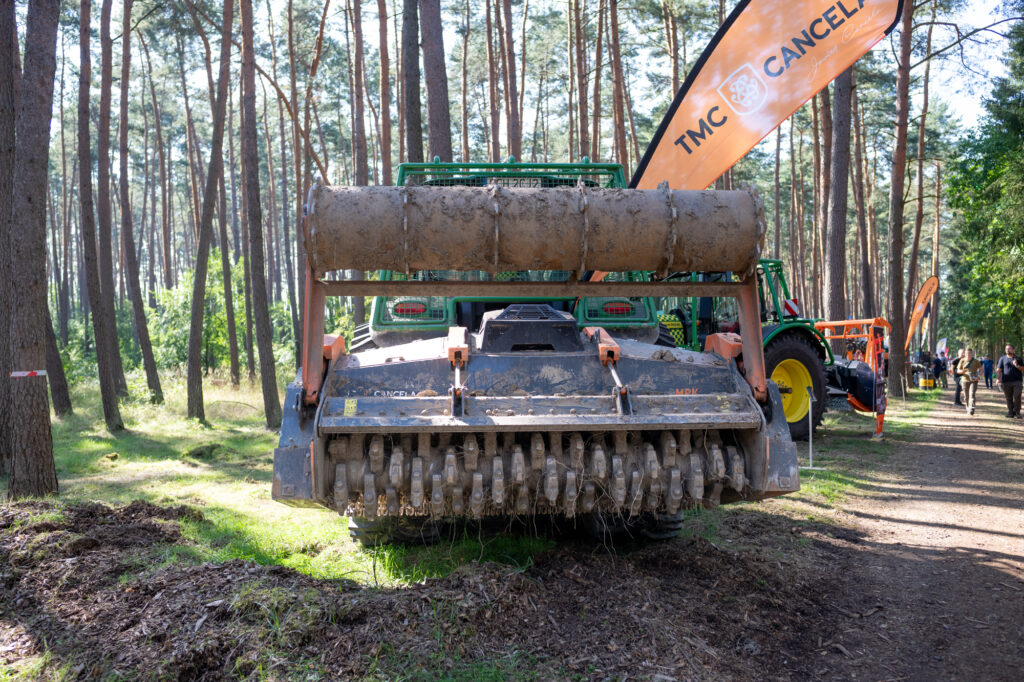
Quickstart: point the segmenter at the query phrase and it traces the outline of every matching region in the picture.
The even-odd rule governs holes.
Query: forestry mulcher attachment
[[[273,498],[287,504],[324,506],[349,515],[353,535],[364,542],[431,534],[442,519],[551,515],[638,528],[655,535],[677,530],[682,509],[775,496],[799,489],[797,458],[776,386],[766,380],[755,274],[765,229],[760,202],[750,191],[623,190],[621,167],[595,164],[577,166],[405,164],[396,187],[316,187],[309,193],[304,226],[307,258],[302,372],[288,388],[279,448],[274,453]],[[660,345],[654,297],[727,296],[738,298],[741,334],[711,334],[702,353]],[[324,335],[325,296],[375,296],[370,323],[347,349],[343,339]],[[734,272],[737,281],[661,281],[667,272]],[[341,270],[381,271],[361,281],[332,279],[329,274]],[[591,282],[593,270],[612,274]]]

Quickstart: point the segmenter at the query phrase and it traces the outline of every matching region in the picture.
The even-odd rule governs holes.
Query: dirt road
[[[1024,421],[1007,419],[1001,392],[981,388],[977,413],[972,417],[953,405],[951,388],[917,432],[919,442],[906,444],[885,463],[864,493],[842,504],[840,517],[863,534],[857,542],[844,544],[853,552],[853,565],[837,586],[842,597],[838,604],[850,614],[840,625],[825,666],[830,672],[871,679],[890,677],[927,680],[966,679],[1020,679],[1024,673]]]

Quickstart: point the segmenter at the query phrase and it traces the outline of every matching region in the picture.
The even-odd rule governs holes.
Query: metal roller
[[[305,225],[307,257],[314,273],[346,269],[412,271],[422,270],[499,271],[541,270],[662,271],[709,271],[750,273],[759,259],[765,229],[761,202],[749,191],[690,191],[583,188],[436,187],[432,186],[379,187],[344,187],[316,186],[310,191]]]

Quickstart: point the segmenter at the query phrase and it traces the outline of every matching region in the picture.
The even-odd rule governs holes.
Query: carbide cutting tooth
[[[660,433],[659,446],[662,461],[661,464],[666,469],[677,466],[677,441],[670,431],[664,431]]]
[[[543,436],[539,433],[533,433],[531,437],[530,452],[531,461],[530,464],[532,469],[536,471],[543,471],[545,464],[545,445]]]
[[[628,432],[624,431],[615,431],[613,435],[614,443],[614,454],[617,456],[625,456],[628,452]]]
[[[429,432],[421,432],[418,434],[417,455],[425,460],[429,460],[432,451],[431,444],[431,436]]]
[[[565,517],[573,517],[575,514],[575,506],[578,493],[577,488],[576,475],[574,471],[570,470],[566,472],[564,500],[565,504]]]
[[[644,462],[647,478],[652,483],[660,480],[661,468],[659,464],[657,454],[653,446],[646,442],[643,447],[644,457]]]
[[[668,472],[668,492],[666,502],[666,510],[668,514],[674,514],[678,511],[683,495],[681,473],[678,468],[672,467]]]
[[[383,472],[384,448],[382,435],[377,434],[371,440],[369,450],[369,457],[371,465],[371,471],[375,474],[379,474]]]
[[[389,467],[389,476],[391,485],[399,489],[402,487],[404,476],[404,450],[399,446],[395,446],[392,451]]]
[[[455,449],[452,447],[448,447],[445,455],[444,468],[444,474],[445,484],[450,487],[455,486],[457,478],[457,463]]]
[[[690,453],[692,449],[692,439],[690,430],[684,429],[679,431],[676,439],[678,451],[678,455],[684,457]]]
[[[595,444],[592,449],[591,458],[591,475],[595,480],[604,481],[607,476],[607,459],[603,447],[599,444]]]
[[[345,513],[349,503],[348,492],[347,467],[345,463],[336,463],[334,486],[333,492],[335,509],[340,513]]]
[[[484,453],[486,456],[493,457],[498,454],[497,437],[497,432],[486,432],[484,435]]]
[[[554,505],[558,497],[559,487],[557,467],[557,463],[554,457],[547,457],[545,468],[544,491],[545,496],[550,505]]]
[[[463,512],[463,490],[460,485],[452,490],[452,510],[455,515],[461,515]]]
[[[631,478],[630,503],[630,515],[634,516],[640,513],[643,500],[643,477],[642,472],[638,469],[633,469]]]
[[[585,449],[583,439],[581,433],[571,433],[569,441],[570,466],[578,475],[582,475],[584,468],[584,457]]]
[[[423,460],[420,456],[412,458],[411,477],[411,485],[410,502],[413,508],[419,509],[423,501]]]
[[[504,488],[503,461],[500,456],[495,456],[492,461],[492,470],[493,474],[492,485],[492,497],[494,505],[499,508],[504,505]]]
[[[743,457],[734,446],[726,446],[726,464],[730,481],[730,487],[737,492],[741,492],[745,485],[745,470]]]
[[[618,456],[612,456],[612,497],[617,508],[621,508],[624,505],[626,496],[626,477],[623,468],[623,458]]]
[[[516,512],[519,514],[526,514],[529,510],[529,489],[525,486],[520,486],[517,491],[516,496]]]
[[[431,504],[432,514],[436,517],[442,516],[444,508],[444,496],[442,478],[440,474],[434,474],[432,478],[432,493]]]
[[[473,516],[478,518],[482,515],[483,501],[483,473],[477,472],[473,474],[472,489],[470,499],[470,509]]]
[[[686,477],[686,489],[687,495],[696,501],[702,500],[704,493],[704,477],[701,457],[695,452],[689,453],[690,469]]]
[[[707,449],[708,461],[705,470],[706,479],[714,481],[723,479],[726,475],[726,470],[724,458],[721,448],[717,444],[713,444]]]
[[[398,515],[399,510],[398,497],[396,489],[392,487],[388,487],[386,490],[387,510],[389,515],[394,516]]]
[[[371,521],[376,519],[378,512],[378,498],[376,493],[374,476],[372,473],[364,474],[363,496],[364,516]]]
[[[524,454],[520,445],[515,445],[513,449],[511,465],[511,480],[514,485],[523,485],[525,482],[525,465]]]
[[[474,435],[470,435],[465,438],[463,448],[464,462],[466,470],[470,472],[477,471],[478,463],[479,450],[477,441]]]
[[[584,512],[589,512],[593,510],[595,503],[595,485],[589,482],[584,485],[584,493],[582,507]]]

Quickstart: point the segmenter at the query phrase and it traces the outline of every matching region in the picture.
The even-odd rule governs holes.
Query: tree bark
[[[56,62],[56,39],[60,4],[59,0],[31,0],[28,6],[24,54],[24,69],[20,81],[15,128],[15,148],[10,221],[16,216],[20,229],[10,235],[11,281],[11,319],[18,321],[10,329],[11,366],[15,370],[35,370],[45,368],[46,325],[48,321],[46,258],[46,221],[47,155],[39,151],[48,149]],[[11,380],[10,405],[11,423],[17,425],[10,433],[11,462],[7,496],[12,499],[56,493],[58,488],[53,453],[47,387],[43,376]],[[15,75],[12,69],[4,78]]]
[[[64,417],[73,413],[72,404],[66,377],[52,324],[52,320],[47,308],[46,319],[46,336],[45,359],[48,381],[52,397],[54,413],[60,417]]]
[[[935,210],[933,235],[932,240],[932,253],[931,276],[939,277],[939,262],[940,242],[942,185],[941,172],[941,166],[937,161],[935,165],[936,183]],[[937,347],[939,310],[941,286],[936,291],[932,300],[929,347],[933,350]]]
[[[431,158],[438,157],[444,162],[452,161],[452,146],[445,50],[443,43],[443,30],[440,13],[440,0],[420,0],[420,22],[422,34],[423,67],[427,96],[428,128],[429,153]]]
[[[936,14],[936,4],[933,0],[931,21],[928,26],[925,50],[926,55],[922,91],[922,106],[918,126],[916,170],[916,188],[917,196],[913,238],[911,247],[906,292],[905,318],[909,319],[917,292],[919,249],[924,217],[924,162],[927,118],[929,106],[929,93],[930,59],[932,40],[932,30],[934,26]]]
[[[461,63],[461,155],[463,163],[469,163],[471,160],[469,142],[468,96],[468,52],[471,23],[470,22],[470,0],[465,0],[464,7],[464,20],[462,38]]]
[[[104,320],[108,302],[101,290],[91,172],[84,170],[79,173],[79,217],[87,295],[92,313],[92,320],[96,349],[101,399],[106,424],[109,431],[116,432],[124,428],[119,409],[114,378],[113,343],[109,336],[109,329]],[[91,53],[89,48],[91,5],[90,0],[80,0],[80,71],[78,105],[78,153],[81,169],[92,168],[90,118]]]
[[[242,33],[243,134],[243,151],[245,166],[248,222],[250,231],[250,244],[253,286],[253,311],[259,355],[262,388],[267,426],[273,429],[279,428],[281,423],[281,406],[278,392],[269,313],[267,305],[263,255],[262,212],[261,214],[255,107],[255,65],[253,25],[251,0],[240,0]]]
[[[388,45],[387,14],[386,0],[377,0],[378,15],[380,70],[379,82],[381,127],[380,134],[380,150],[382,174],[381,182],[385,185],[392,185],[392,137],[391,114],[390,65]]]
[[[828,201],[829,226],[826,233],[825,282],[825,314],[828,319],[841,320],[846,318],[846,302],[844,289],[846,264],[846,228],[850,150],[852,77],[854,67],[850,66],[835,79],[834,114],[831,121],[832,133],[831,165],[829,176],[831,180]]]
[[[102,312],[103,324],[107,326],[106,338],[111,345],[112,371],[116,389],[119,396],[128,396],[120,352],[116,318],[114,287],[110,171],[110,130],[112,75],[112,43],[110,32],[111,0],[103,0],[101,7],[100,39],[101,45],[101,83],[97,137],[97,216],[99,228],[99,254],[101,295],[105,302],[101,309],[94,306],[94,313]]]
[[[571,8],[573,27],[572,33],[576,63],[576,75],[578,99],[579,134],[578,138],[579,158],[590,155],[591,149],[590,127],[588,119],[588,111],[589,105],[586,95],[588,91],[587,75],[585,55],[586,32],[583,22],[585,17],[585,0],[571,0]],[[508,0],[504,0],[507,5]]]
[[[904,317],[904,264],[903,260],[904,242],[904,190],[906,169],[907,137],[910,104],[909,95],[910,67],[914,8],[913,3],[905,3],[903,10],[896,88],[896,120],[892,158],[889,205],[888,253],[889,287],[887,298],[887,317],[891,325],[890,342],[890,376],[889,390],[896,398],[904,395],[903,379],[906,372],[904,345],[906,336],[906,321]]]
[[[486,13],[485,17],[488,64],[488,83],[490,130],[490,163],[496,163],[500,161],[500,143],[498,131],[500,123],[500,106],[498,94],[497,80],[499,76],[497,63],[494,48],[494,37],[492,17],[492,6],[490,0],[486,0]]]
[[[364,109],[365,88],[364,83],[365,65],[364,65],[361,4],[360,0],[352,0],[352,14],[351,18],[354,42],[353,79],[354,89],[351,95],[352,107],[353,137],[352,143],[354,156],[355,184],[359,186],[364,186],[368,184],[367,142],[365,132]]]
[[[618,0],[609,0],[609,10],[610,58],[614,85],[613,90],[614,136],[616,161],[625,165],[628,161],[628,149],[626,141],[626,120],[624,108],[625,98],[625,90],[619,36],[618,9]]]
[[[121,233],[126,270],[125,274],[129,296],[132,307],[135,326],[143,360],[151,402],[158,404],[163,403],[163,395],[149,334],[139,276],[139,267],[135,248],[133,218],[131,207],[129,186],[128,151],[130,64],[131,15],[133,0],[125,0],[123,4],[122,21],[122,55],[119,112],[119,184],[121,200]]]
[[[774,173],[774,239],[773,258],[777,259],[780,258],[781,248],[781,200],[780,177],[781,153],[781,124],[776,131],[776,143]]]
[[[213,229],[212,223],[216,206],[218,186],[223,167],[223,137],[227,94],[230,75],[231,30],[233,21],[233,0],[225,0],[222,21],[221,50],[216,101],[213,113],[213,126],[209,167],[202,204],[191,308],[187,366],[187,416],[201,421],[205,419],[202,384],[202,334],[210,245]],[[264,306],[266,293],[264,286]]]
[[[522,150],[522,131],[518,87],[517,82],[511,11],[511,0],[503,0],[503,5],[505,36],[505,44],[508,74],[508,89],[506,93],[509,109],[508,131],[510,152],[517,160],[521,160]],[[585,117],[585,108],[582,113]]]
[[[403,86],[402,90],[407,160],[411,162],[424,162],[422,127],[422,118],[420,96],[419,35],[418,0],[403,0],[402,49]]]
[[[859,109],[858,92],[855,83],[851,103],[854,133],[854,197],[858,222],[858,240],[860,252],[860,318],[875,317],[872,266],[868,238],[868,224],[867,211],[872,210],[865,201],[864,182],[864,168],[863,137]]]
[[[0,300],[11,301],[12,292],[10,248],[15,150],[15,131],[16,119],[15,86],[18,41],[16,31],[16,15],[13,1],[0,5]],[[12,427],[10,399],[10,373],[12,369],[10,351],[10,309],[8,305],[0,305],[0,475],[9,470],[11,451],[10,431]]]
[[[603,47],[602,43],[606,10],[606,0],[599,0],[598,15],[598,25],[595,40],[594,62],[595,66],[594,75],[592,120],[593,127],[591,153],[591,159],[596,162],[600,159],[601,145],[601,86]]]

